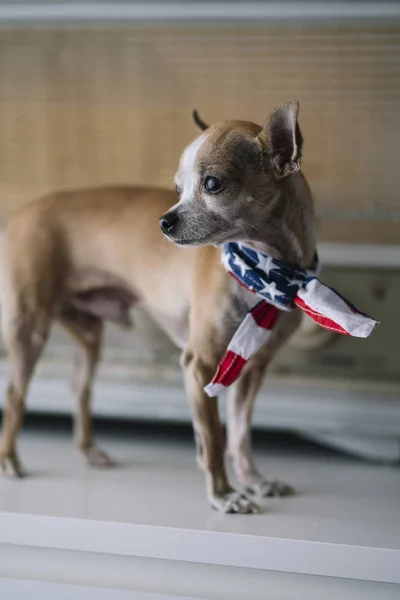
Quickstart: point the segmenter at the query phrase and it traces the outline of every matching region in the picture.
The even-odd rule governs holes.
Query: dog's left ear
[[[201,119],[196,109],[192,111],[192,116],[195,123],[202,131],[206,130],[209,126]]]
[[[295,100],[291,100],[285,102],[276,108],[271,114],[264,125],[263,130],[259,137],[263,136],[275,175],[278,179],[294,173],[300,169],[303,140],[298,122],[299,102]]]

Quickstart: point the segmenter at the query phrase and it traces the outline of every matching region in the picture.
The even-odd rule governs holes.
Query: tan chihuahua
[[[1,256],[1,329],[11,364],[11,374],[4,407],[0,451],[2,469],[20,477],[23,472],[16,450],[16,437],[21,424],[28,384],[54,319],[65,327],[78,343],[74,388],[77,400],[75,431],[77,444],[92,465],[105,466],[111,461],[96,447],[91,430],[90,409],[91,388],[100,348],[104,320],[130,324],[129,309],[139,302],[183,351],[182,360],[187,391],[192,410],[198,461],[205,474],[208,500],[215,509],[227,513],[257,513],[257,504],[229,485],[224,464],[225,443],[215,398],[208,398],[202,388],[210,381],[229,341],[255,297],[227,275],[221,263],[218,244],[237,240],[295,266],[306,268],[313,262],[315,251],[313,204],[309,188],[300,170],[302,139],[298,123],[298,102],[288,101],[274,110],[262,128],[250,122],[228,121],[207,127],[195,113],[196,123],[205,131],[184,151],[176,177],[178,203],[174,192],[150,188],[114,187],[56,193],[30,203],[18,211],[6,227]],[[289,494],[288,485],[266,479],[257,471],[251,453],[250,422],[254,400],[269,362],[301,321],[298,309],[281,313],[270,340],[246,365],[238,381],[232,386],[228,403],[228,447],[239,483],[246,493],[264,496]]]

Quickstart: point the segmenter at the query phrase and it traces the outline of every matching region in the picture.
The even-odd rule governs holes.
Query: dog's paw
[[[26,473],[20,461],[15,453],[0,453],[0,470],[3,475],[16,478],[20,478],[25,477]]]
[[[289,496],[294,494],[294,489],[289,485],[285,483],[281,482],[277,480],[269,480],[259,477],[253,481],[245,483],[245,491],[250,494],[255,496],[264,498],[269,497],[282,497]]]
[[[115,462],[104,452],[96,446],[92,446],[82,451],[90,467],[103,468],[111,467],[115,466]]]
[[[220,512],[227,514],[255,514],[260,512],[258,505],[239,492],[232,491],[225,494],[217,495],[210,499],[212,507]]]

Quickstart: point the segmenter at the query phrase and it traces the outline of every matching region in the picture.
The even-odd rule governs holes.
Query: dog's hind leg
[[[236,476],[239,482],[247,492],[260,496],[284,496],[293,493],[291,487],[276,480],[268,480],[258,472],[252,453],[251,432],[251,420],[254,402],[257,394],[261,386],[266,369],[277,351],[299,325],[300,315],[297,310],[290,313],[283,313],[270,340],[246,364],[240,377],[230,390],[228,398],[228,451],[233,460],[233,464]]]
[[[22,423],[25,405],[25,398],[30,380],[36,363],[40,355],[47,337],[50,321],[48,313],[37,313],[33,316],[26,313],[13,319],[5,318],[2,314],[2,330],[4,342],[9,355],[11,366],[11,375],[6,394],[0,439],[0,464],[2,471],[10,475],[21,477],[24,473],[16,451],[16,438]]]
[[[112,466],[113,462],[103,451],[98,448],[94,440],[92,429],[92,421],[90,411],[92,392],[92,385],[100,354],[103,324],[101,319],[68,306],[68,309],[62,310],[56,320],[66,329],[77,343],[77,348],[71,387],[76,398],[76,410],[74,426],[74,436],[77,447],[91,466],[101,467]]]

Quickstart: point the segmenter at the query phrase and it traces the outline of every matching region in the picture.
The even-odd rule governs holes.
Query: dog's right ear
[[[202,131],[206,130],[209,126],[201,119],[196,109],[194,109],[192,113],[192,116],[195,123]]]
[[[264,138],[264,142],[271,160],[271,164],[276,178],[281,178],[299,171],[301,160],[303,140],[298,122],[299,102],[295,100],[290,100],[279,105],[271,114],[264,125],[262,132],[259,136]]]

